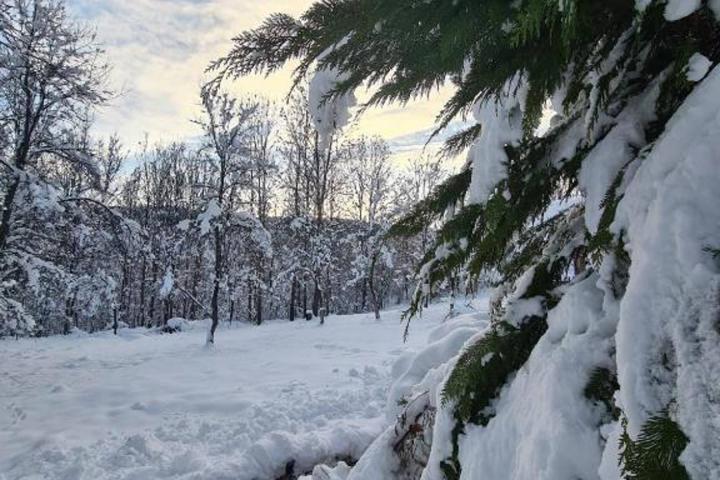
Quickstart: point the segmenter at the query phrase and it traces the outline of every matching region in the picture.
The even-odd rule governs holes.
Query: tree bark
[[[22,174],[28,161],[32,138],[39,119],[39,112],[33,110],[33,91],[30,83],[31,67],[29,58],[31,45],[27,45],[28,53],[24,67],[23,87],[22,89],[24,97],[24,117],[21,121],[23,122],[22,135],[20,142],[15,152],[14,158],[15,178],[8,189],[3,202],[2,220],[0,224],[0,257],[5,250],[10,232],[10,225],[15,197],[20,184],[21,178],[18,174]],[[34,22],[37,14],[37,5],[35,5],[32,18]],[[44,105],[44,97],[40,103]]]
[[[0,255],[5,250],[10,232],[10,223],[13,209],[14,201],[20,181],[19,178],[15,178],[6,193],[3,204],[2,217],[0,221]]]
[[[213,291],[211,305],[211,316],[212,320],[211,327],[208,333],[207,344],[212,345],[215,341],[215,333],[219,324],[219,300],[220,286],[222,274],[222,241],[220,227],[216,226],[214,230],[215,244],[215,271],[213,287]]]
[[[295,321],[296,299],[296,279],[293,277],[292,279],[289,305],[289,321],[291,322]]]
[[[215,266],[213,290],[211,305],[211,314],[212,320],[211,327],[208,333],[207,344],[212,346],[215,342],[215,333],[219,324],[219,302],[220,288],[223,272],[223,233],[220,225],[216,225],[214,229],[215,251]],[[218,206],[222,215],[223,204],[225,193],[225,187],[227,168],[226,158],[220,154],[220,166],[218,196]]]
[[[198,294],[198,288],[199,280],[201,277],[202,256],[199,253],[195,258],[195,267],[193,271],[192,278],[192,284],[190,292],[193,298],[197,298]],[[194,320],[198,320],[197,313],[197,304],[194,302],[192,302],[190,308],[190,318]]]
[[[322,300],[323,295],[319,285],[319,281],[315,278],[314,284],[314,288],[312,306],[312,313],[314,317],[319,317],[319,310],[321,306]]]
[[[358,313],[363,312],[365,312],[367,301],[368,285],[368,281],[364,279],[362,284],[361,291],[361,301],[360,308]]]
[[[262,306],[263,300],[262,289],[259,287],[256,296],[256,325],[261,325],[263,321],[263,317]]]
[[[152,286],[150,302],[148,316],[149,314],[149,326],[154,328],[155,324],[155,316],[156,294],[156,289],[158,265],[156,261],[153,259],[152,268]]]
[[[144,326],[145,324],[145,291],[146,269],[146,259],[143,254],[143,258],[141,268],[141,277],[139,285],[140,291],[140,302],[139,309],[140,307],[139,318],[139,322],[136,321],[134,327],[139,326],[137,325]]]
[[[371,262],[368,277],[368,284],[370,293],[371,301],[373,305],[373,309],[376,320],[380,320],[380,306],[378,300],[377,293],[375,287],[375,282],[374,278],[375,274],[377,259],[377,255],[374,255]]]
[[[306,283],[303,283],[303,316],[306,320],[310,320],[308,313],[307,304],[308,304],[307,285]]]

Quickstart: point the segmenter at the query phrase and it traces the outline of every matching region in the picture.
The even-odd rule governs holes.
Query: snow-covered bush
[[[182,318],[175,317],[168,320],[163,330],[168,333],[174,333],[181,332],[185,331],[189,329],[190,325],[188,321]]]

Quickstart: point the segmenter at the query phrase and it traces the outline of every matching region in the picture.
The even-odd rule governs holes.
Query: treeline
[[[380,138],[346,137],[337,132],[321,138],[303,87],[281,106],[260,98],[236,98],[220,91],[201,94],[203,113],[195,122],[203,134],[199,142],[148,146],[130,156],[117,137],[97,141],[90,134],[94,109],[105,104],[112,94],[106,88],[107,67],[91,32],[73,24],[61,3],[37,0],[0,3],[0,193],[3,207],[0,229],[0,336],[67,333],[76,328],[87,331],[121,327],[163,327],[173,317],[213,319],[208,339],[211,344],[219,321],[261,322],[265,319],[319,317],[332,313],[376,311],[385,305],[407,301],[414,291],[414,267],[433,238],[429,230],[409,239],[387,240],[388,224],[429,193],[444,175],[436,161],[419,160],[400,170],[392,165],[388,145]]]

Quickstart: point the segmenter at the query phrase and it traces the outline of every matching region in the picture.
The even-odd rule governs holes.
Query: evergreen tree
[[[635,219],[626,220],[618,212],[629,185],[644,160],[652,156],[671,119],[720,57],[720,27],[716,2],[699,2],[690,8],[675,1],[579,0],[456,0],[325,0],[317,2],[298,19],[282,14],[271,15],[259,28],[239,34],[230,53],[209,67],[218,76],[205,87],[212,92],[229,79],[253,73],[271,73],[292,60],[300,61],[295,71],[296,84],[313,71],[333,74],[334,84],[322,97],[328,106],[363,86],[373,86],[375,92],[364,107],[406,102],[450,83],[455,92],[437,117],[438,132],[456,117],[472,113],[478,124],[450,138],[444,151],[452,155],[468,149],[466,168],[439,187],[389,230],[392,236],[414,235],[438,221],[442,225],[435,241],[427,250],[419,268],[420,281],[409,314],[416,314],[438,286],[461,271],[467,271],[475,281],[488,272],[499,279],[491,333],[463,353],[445,386],[444,399],[454,411],[453,455],[441,465],[447,478],[460,478],[462,467],[458,454],[458,439],[470,424],[486,425],[496,415],[492,405],[515,371],[524,365],[547,328],[546,318],[567,292],[596,272],[607,287],[606,304],[636,301],[638,293],[625,297],[633,266],[643,263],[626,246]],[[620,395],[628,399],[630,432],[636,434],[673,400],[648,377],[644,386],[654,400],[637,399],[620,374]],[[641,449],[627,470],[634,472],[636,460],[654,457],[647,450],[667,444],[664,432],[677,436],[670,427],[640,435]],[[659,454],[674,456],[652,467],[678,469],[679,443]],[[583,198],[554,215],[547,214],[550,206],[579,192]],[[548,131],[538,135],[544,108],[549,102],[555,113]],[[661,340],[681,350],[682,341],[665,332]],[[658,348],[647,353],[659,362],[670,355]],[[618,362],[617,368],[629,371],[637,367]],[[620,318],[621,329],[635,320]],[[698,466],[698,479],[710,474]],[[695,73],[698,58],[706,67]],[[621,345],[623,355],[630,356],[629,346]],[[617,308],[606,313],[618,317]],[[694,407],[679,403],[680,410]],[[701,256],[702,244],[694,250]]]

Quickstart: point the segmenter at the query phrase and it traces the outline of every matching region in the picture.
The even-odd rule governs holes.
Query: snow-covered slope
[[[340,455],[358,458],[389,423],[385,408],[393,363],[400,362],[393,373],[411,386],[432,364],[409,361],[447,314],[447,304],[429,307],[423,318],[414,322],[408,344],[403,344],[400,311],[385,312],[379,323],[370,315],[330,317],[322,328],[315,322],[271,322],[258,328],[245,326],[219,331],[216,349],[204,349],[204,325],[176,335],[160,335],[124,329],[118,337],[107,334],[0,342],[0,476],[0,480],[39,479],[95,480],[110,479],[274,479],[284,474],[287,461],[294,460],[297,474]]]

